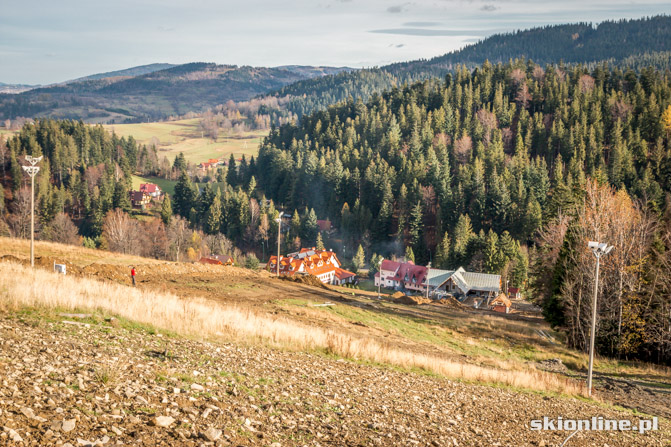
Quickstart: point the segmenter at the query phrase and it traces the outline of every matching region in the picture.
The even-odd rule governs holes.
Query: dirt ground
[[[281,351],[264,347],[195,341],[127,326],[116,321],[88,319],[72,321],[72,317],[34,313],[0,314],[0,446],[81,446],[111,446],[206,446],[229,447],[247,446],[278,447],[303,446],[420,446],[424,447],[461,446],[560,446],[571,432],[531,430],[530,421],[548,417],[625,419],[637,424],[641,416],[577,399],[555,399],[534,393],[468,383],[308,353]],[[577,433],[567,447],[668,447],[669,425],[662,420],[657,431],[639,432],[598,431]]]
[[[471,309],[452,302],[411,305],[389,297],[381,301],[367,293],[357,294],[356,290],[339,288],[335,290],[277,279],[268,272],[213,265],[168,262],[136,259],[137,287],[172,293],[185,298],[199,296],[244,307],[252,307],[255,311],[284,315],[301,322],[336,330],[344,330],[382,342],[405,347],[413,351],[485,366],[500,367],[508,358],[508,353],[525,349],[548,356],[555,351],[566,352],[559,341],[550,336],[551,331],[534,306],[527,303],[516,303],[519,312],[509,315]],[[671,418],[671,377],[655,373],[643,375],[598,373],[595,378],[596,393],[600,399],[647,414]],[[37,256],[35,262],[38,267],[52,270],[54,262],[67,264],[68,274],[93,278],[131,285],[130,266],[116,259],[111,263],[104,259],[85,264],[68,262],[63,256]],[[454,343],[438,343],[430,339],[423,340],[423,333],[412,334],[413,327],[404,331],[391,329],[383,324],[372,324],[356,318],[358,310],[364,310],[376,320],[393,322],[395,317],[426,327],[442,336],[454,334]],[[0,261],[7,260],[29,264],[28,257],[4,254],[0,245]],[[583,380],[586,373],[581,367],[574,367],[564,374]],[[315,307],[321,303],[334,303],[340,312],[329,312],[323,307]]]

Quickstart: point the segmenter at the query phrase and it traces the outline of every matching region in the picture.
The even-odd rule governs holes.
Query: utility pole
[[[277,220],[278,224],[278,231],[277,252],[277,263],[276,276],[279,277],[280,273],[280,249],[281,231],[282,217],[284,213],[280,212]]]
[[[427,286],[426,291],[426,297],[428,300],[429,296],[429,279],[431,264],[431,262],[430,261],[427,265],[427,271],[426,282]]]
[[[379,276],[378,289],[378,299],[381,299],[381,286],[382,278],[381,267],[382,263],[384,260],[384,258],[381,258],[378,264],[378,272]]]
[[[593,252],[596,258],[596,267],[593,298],[592,305],[592,315],[591,328],[588,373],[588,380],[587,384],[588,388],[588,396],[591,397],[592,391],[593,359],[594,357],[595,331],[597,311],[597,304],[598,286],[600,263],[600,257],[608,254],[613,248],[613,246],[609,246],[605,243],[601,243],[590,241],[588,246]]]
[[[43,156],[37,157],[35,158],[29,155],[24,158],[31,164],[28,166],[21,166],[28,174],[31,178],[31,232],[30,230],[31,237],[30,250],[31,268],[34,267],[34,179],[40,169],[36,164],[42,160]]]

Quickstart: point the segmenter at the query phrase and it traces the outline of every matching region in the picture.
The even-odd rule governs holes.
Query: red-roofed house
[[[222,265],[222,262],[216,259],[215,259],[208,257],[201,257],[199,261],[200,263],[207,264]]]
[[[201,257],[199,262],[204,263],[222,265],[235,265],[234,259],[230,256],[226,255],[211,255],[207,257]]]
[[[154,198],[155,198],[159,197],[162,193],[162,192],[159,186],[155,184],[151,183],[145,183],[140,185],[139,191],[140,191]]]
[[[427,268],[423,266],[418,266],[411,262],[399,262],[387,260],[383,260],[380,271],[375,276],[375,286],[379,284],[381,273],[382,281],[382,286],[389,288],[421,291],[426,289],[426,282]]]
[[[280,274],[290,276],[301,274],[308,275],[313,275],[320,279],[323,283],[339,285],[355,282],[356,278],[355,274],[341,268],[341,265],[335,253],[331,251],[303,248],[300,252],[292,253],[285,257],[281,257],[279,262]],[[272,273],[277,272],[277,256],[271,256],[267,265],[268,270]]]

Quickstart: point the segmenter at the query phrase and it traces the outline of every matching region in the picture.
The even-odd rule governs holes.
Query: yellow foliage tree
[[[663,113],[662,116],[662,123],[663,127],[666,132],[667,136],[667,138],[669,138],[671,134],[671,105],[669,105]]]

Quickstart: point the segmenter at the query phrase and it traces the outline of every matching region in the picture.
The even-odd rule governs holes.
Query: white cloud
[[[208,61],[241,65],[273,66],[288,64],[367,66],[420,58],[429,58],[462,47],[466,39],[479,38],[495,32],[559,23],[639,17],[668,12],[668,0],[652,0],[634,4],[627,0],[565,0],[561,2],[522,0],[419,0],[391,2],[387,0],[326,0],[320,3],[313,0],[286,0],[280,3],[261,0],[142,0],[118,0],[106,2],[83,0],[56,2],[49,0],[35,0],[31,2],[16,2],[0,13],[0,81],[8,83],[48,83],[155,62],[183,63],[193,61]],[[488,13],[489,6],[498,8],[495,14]]]

